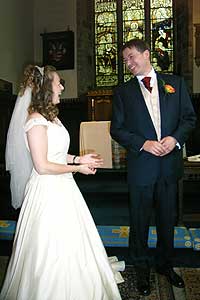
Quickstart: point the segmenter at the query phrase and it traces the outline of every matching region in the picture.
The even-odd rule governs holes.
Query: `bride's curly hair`
[[[44,74],[42,75],[37,67],[33,65],[28,65],[24,71],[24,77],[22,83],[20,87],[20,95],[23,95],[26,88],[28,86],[32,88],[32,96],[31,103],[28,110],[29,114],[34,113],[32,112],[37,112],[44,116],[48,121],[53,121],[58,115],[59,111],[56,105],[52,103],[52,98],[53,94],[52,87],[53,75],[57,70],[52,66],[44,66]]]

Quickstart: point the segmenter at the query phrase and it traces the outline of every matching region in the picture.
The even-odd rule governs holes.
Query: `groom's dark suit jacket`
[[[143,150],[142,147],[146,140],[157,140],[157,136],[149,113],[136,76],[114,90],[113,101],[113,109],[111,125],[111,137],[127,149],[128,182],[140,185],[146,185],[154,183],[160,178],[164,178],[170,182],[174,182],[183,175],[183,171],[182,150],[176,146],[174,150],[166,156],[160,157],[155,156]],[[157,74],[158,87],[159,93],[161,120],[161,138],[168,136],[173,136],[182,147],[195,125],[196,118],[190,98],[183,79],[175,75]],[[175,89],[175,93],[166,93],[164,84],[169,84]]]

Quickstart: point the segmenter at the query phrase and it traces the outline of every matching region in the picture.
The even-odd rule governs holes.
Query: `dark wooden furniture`
[[[200,225],[200,163],[184,161],[184,175],[183,177],[179,182],[178,205],[179,203],[178,212],[178,224],[181,225],[186,225],[192,223],[198,225]]]
[[[0,219],[17,219],[19,213],[13,209],[11,205],[10,182],[10,177],[8,172],[6,172],[5,165],[5,152],[7,132],[14,105],[16,98],[16,96],[12,94],[12,84],[4,80],[0,79],[0,189],[1,193],[0,210]]]
[[[96,224],[99,225],[129,225],[128,193],[128,189],[126,179],[126,170],[121,169],[99,169],[95,175],[96,176],[87,176],[77,173],[74,177],[84,197],[92,215]]]
[[[78,155],[79,153],[79,136],[80,126],[81,122],[86,121],[87,121],[87,102],[83,99],[77,98],[73,98],[71,99],[62,99],[61,103],[58,105],[59,109],[59,118],[67,129],[69,133],[70,137],[70,146],[69,153]]]
[[[191,98],[195,112],[197,117],[196,126],[195,128],[190,135],[186,143],[187,156],[190,156],[195,155],[200,153],[200,93],[195,93],[197,94],[190,94]]]
[[[97,225],[129,225],[128,189],[126,178],[127,174],[126,169],[99,169],[95,176],[86,176],[78,173],[75,175],[75,179],[83,195]],[[179,181],[177,202],[178,206],[177,213],[177,225],[193,226],[200,225],[200,164],[185,162],[184,167],[184,177]],[[152,216],[151,224],[154,225],[154,216]]]
[[[112,106],[112,90],[91,90],[93,91],[89,91],[87,95],[88,107],[88,120],[91,121],[107,121],[111,120]]]
[[[0,165],[4,164],[5,149],[7,132],[14,104],[13,102],[14,98],[12,94],[12,85],[11,83],[4,80],[0,79]]]

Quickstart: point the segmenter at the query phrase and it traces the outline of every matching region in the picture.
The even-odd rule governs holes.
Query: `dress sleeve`
[[[47,126],[48,126],[48,122],[45,118],[41,117],[39,118],[34,118],[30,119],[25,123],[24,128],[25,132],[29,131],[32,127],[40,125]]]

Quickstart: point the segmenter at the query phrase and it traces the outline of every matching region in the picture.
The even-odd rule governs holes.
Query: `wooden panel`
[[[97,91],[92,91],[88,92],[87,96],[88,100],[88,120],[91,121],[107,121],[111,120],[112,106],[112,90],[95,90]]]
[[[79,137],[80,123],[84,121],[87,121],[87,103],[82,101],[81,102],[79,98],[74,98],[76,99],[66,99],[62,100],[58,107],[59,107],[59,118],[62,122],[69,132],[70,138],[70,146],[69,153],[78,155],[79,153]]]
[[[7,132],[14,104],[15,97],[12,94],[12,84],[4,80],[0,79],[0,163],[4,165],[5,149]]]

